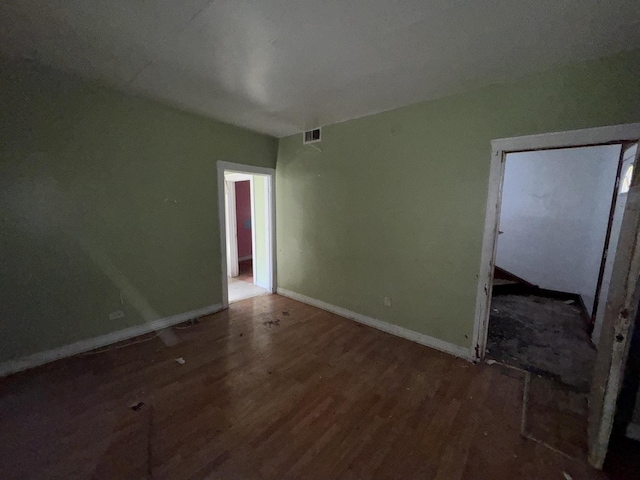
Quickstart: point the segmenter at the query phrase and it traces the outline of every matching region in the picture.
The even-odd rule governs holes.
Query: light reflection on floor
[[[268,290],[248,282],[243,281],[236,278],[228,278],[228,293],[229,303],[231,303],[250,298],[261,295],[267,294]]]

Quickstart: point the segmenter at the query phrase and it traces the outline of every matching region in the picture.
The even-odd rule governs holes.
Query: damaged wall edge
[[[218,312],[223,309],[222,304],[215,304],[206,307],[152,321],[148,323],[131,327],[96,337],[82,340],[61,347],[0,363],[0,378],[5,376],[59,360],[113,344],[139,336],[167,328],[181,323]]]
[[[389,323],[330,304],[283,288],[278,288],[277,293],[281,295],[335,314],[374,328],[398,337],[406,339],[411,341],[466,360],[471,362],[475,359],[470,349],[466,348],[423,334]]]

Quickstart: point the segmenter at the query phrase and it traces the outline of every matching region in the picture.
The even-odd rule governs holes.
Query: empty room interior
[[[640,6],[636,0],[394,1],[345,2],[275,1],[8,0],[0,4],[0,477],[4,479],[640,479],[640,167]]]

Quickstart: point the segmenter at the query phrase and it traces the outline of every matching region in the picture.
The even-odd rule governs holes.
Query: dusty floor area
[[[566,385],[579,392],[585,392],[589,390],[596,352],[588,336],[586,323],[582,317],[580,308],[574,304],[568,304],[561,300],[530,295],[499,295],[492,298],[488,336],[488,356],[501,362],[518,367]]]
[[[474,364],[277,295],[265,295],[231,305],[229,309],[194,322],[165,329],[162,336],[152,334],[0,379],[0,477],[4,479],[241,479],[245,480],[330,479],[564,480],[605,480],[608,476],[521,435],[525,375],[520,371],[498,365]],[[553,404],[532,402],[531,416]]]
[[[523,429],[523,433],[530,438],[535,439],[560,451],[572,458],[584,461],[587,457],[587,420],[588,412],[587,395],[576,391],[556,381],[536,375],[531,375],[527,392]]]

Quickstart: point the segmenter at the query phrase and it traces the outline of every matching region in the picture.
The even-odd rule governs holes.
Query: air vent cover
[[[303,135],[304,135],[304,139],[303,144],[308,144],[318,142],[322,141],[321,140],[321,130],[320,128],[316,128],[316,129],[305,131]]]

